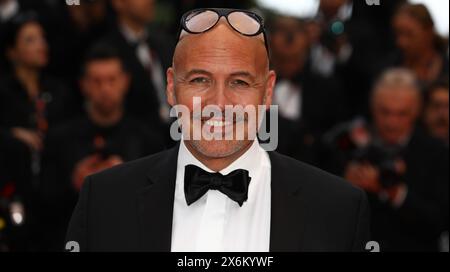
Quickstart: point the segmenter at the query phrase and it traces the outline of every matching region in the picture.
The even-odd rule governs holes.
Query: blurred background
[[[279,152],[314,165],[340,176],[368,192],[372,217],[372,239],[380,243],[381,251],[448,251],[449,179],[448,161],[449,127],[448,44],[449,2],[440,0],[253,0],[40,0],[0,0],[0,252],[15,251],[62,251],[65,232],[83,180],[88,175],[115,165],[163,150],[175,145],[169,136],[168,106],[165,100],[165,71],[170,65],[181,15],[188,10],[200,7],[225,7],[250,9],[265,16],[271,50],[271,66],[278,74],[273,103],[279,105]]]

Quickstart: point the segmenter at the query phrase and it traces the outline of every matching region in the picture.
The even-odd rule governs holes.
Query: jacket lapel
[[[298,180],[300,178],[289,166],[291,163],[279,154],[274,152],[269,152],[269,156],[271,161],[271,220],[270,243],[270,252],[291,251],[301,251],[305,235],[306,214],[307,208],[305,199],[302,195],[301,187]]]
[[[167,252],[171,250],[171,244],[172,226],[175,186],[177,167],[177,159],[179,146],[177,145],[169,150],[160,154],[154,161],[154,164],[150,165],[147,174],[149,184],[137,193],[139,229],[139,235],[140,249],[143,251],[165,251]]]

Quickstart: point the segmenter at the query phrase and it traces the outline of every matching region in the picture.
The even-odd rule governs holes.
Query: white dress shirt
[[[184,191],[184,174],[186,165],[193,164],[209,172],[214,172],[207,167],[194,157],[186,147],[182,139],[180,145],[178,158],[174,206],[171,251],[175,252],[196,251],[205,252],[221,252],[225,251],[245,252],[249,251],[256,252],[268,252],[270,240],[271,190],[271,165],[267,152],[262,149],[256,139],[252,146],[239,158],[219,173],[225,175],[237,169],[247,169],[251,178],[248,191],[248,198],[241,207],[227,196],[217,190],[210,190],[195,202],[188,206],[186,202]]]
[[[292,120],[296,120],[301,118],[302,110],[302,91],[301,87],[297,84],[295,84],[288,80],[281,80],[275,85],[274,96],[274,104],[278,105],[279,112],[282,117]]]

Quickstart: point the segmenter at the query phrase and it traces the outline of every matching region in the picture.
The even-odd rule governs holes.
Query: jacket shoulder
[[[287,186],[297,187],[301,190],[312,196],[320,196],[320,199],[338,200],[339,199],[352,199],[360,201],[362,195],[365,194],[363,190],[354,186],[350,183],[342,178],[334,175],[316,167],[302,162],[276,152],[271,152],[270,156],[272,165],[272,171],[277,172],[277,175],[282,175],[284,180],[288,183]]]
[[[173,163],[173,160],[169,161],[168,158],[171,157],[176,156],[176,147],[141,158],[121,164],[94,174],[88,177],[91,183],[93,183],[95,187],[122,188],[136,189],[143,186],[148,182],[147,177],[148,172],[153,169],[158,165],[160,171],[165,171],[164,167],[168,168],[169,167],[168,163]]]

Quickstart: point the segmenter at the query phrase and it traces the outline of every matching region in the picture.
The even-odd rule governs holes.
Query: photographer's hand
[[[370,164],[366,163],[351,162],[348,166],[345,172],[345,178],[353,184],[368,192],[376,194],[380,193],[382,189],[381,183],[379,181],[379,173],[378,169]]]
[[[389,188],[386,191],[387,194],[390,202],[394,207],[400,207],[403,203],[406,197],[408,189],[407,188],[406,184],[402,183],[397,185],[396,185]]]
[[[123,159],[119,156],[115,155],[111,156],[106,159],[102,159],[98,154],[88,156],[79,162],[78,162],[74,169],[73,174],[72,183],[76,190],[79,191],[84,181],[85,177],[94,173],[101,171],[119,164],[123,163]]]
[[[84,181],[85,177],[97,171],[97,166],[100,162],[100,156],[96,154],[94,154],[86,157],[78,162],[74,168],[72,176],[72,184],[75,189],[75,190],[79,191]]]
[[[14,137],[27,145],[33,150],[39,151],[42,150],[43,146],[42,139],[37,132],[34,131],[29,129],[19,127],[11,128],[11,132],[13,136]]]

